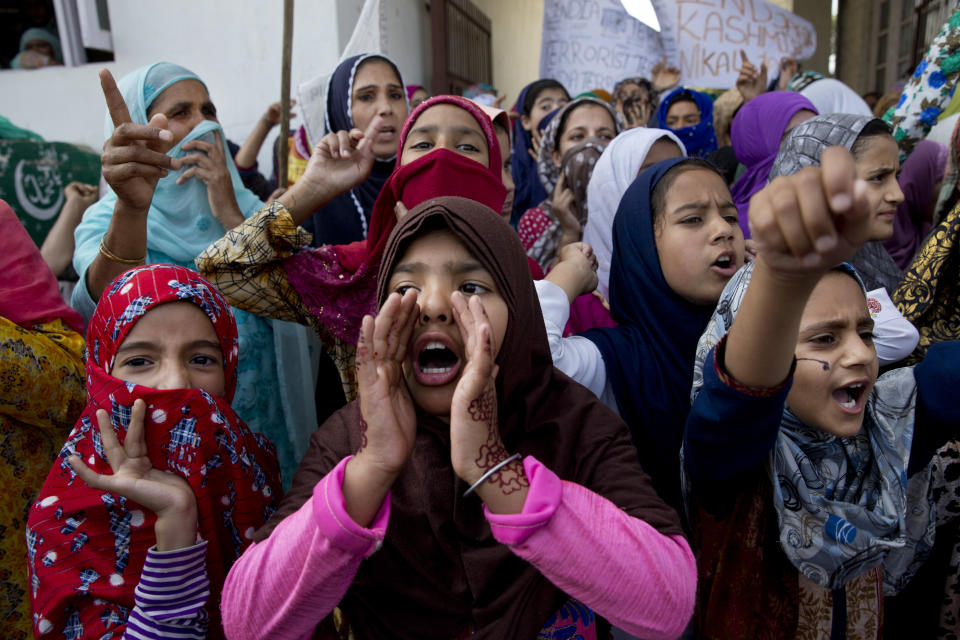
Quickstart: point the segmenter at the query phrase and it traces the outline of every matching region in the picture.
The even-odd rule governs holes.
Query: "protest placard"
[[[650,76],[653,65],[665,56],[669,63],[681,69],[683,85],[723,89],[734,86],[741,63],[741,49],[758,68],[765,62],[773,75],[780,60],[785,57],[805,59],[814,54],[817,44],[816,31],[810,22],[765,0],[652,0],[661,29],[660,34],[629,15],[619,0],[545,0],[540,68],[540,76],[556,78],[573,94],[599,87],[609,90],[621,79],[631,76]]]
[[[670,62],[681,69],[683,84],[700,87],[725,88],[734,86],[741,63],[741,49],[745,52],[752,63],[759,68],[764,62],[773,76],[781,59],[787,57],[806,59],[814,54],[817,44],[817,33],[810,22],[765,0],[652,0],[659,21],[666,54]]]
[[[625,77],[636,76],[649,76],[653,66],[660,60],[664,52],[657,32],[630,16],[619,0],[544,0],[543,32],[540,62],[540,76],[558,79],[573,95],[595,88],[611,90],[616,82]]]

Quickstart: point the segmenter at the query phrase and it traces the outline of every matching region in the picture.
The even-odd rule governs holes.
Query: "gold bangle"
[[[99,247],[99,252],[107,259],[113,262],[126,265],[137,265],[145,263],[146,259],[146,255],[137,259],[127,259],[117,256],[107,249],[104,242],[105,238],[104,236],[101,240]]]

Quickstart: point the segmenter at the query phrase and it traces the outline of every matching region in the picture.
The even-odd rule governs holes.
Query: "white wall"
[[[105,108],[96,73],[104,65],[118,77],[141,66],[164,59],[194,70],[207,84],[227,136],[240,143],[270,103],[279,99],[282,37],[282,3],[276,0],[166,0],[160,3],[143,0],[108,0],[116,62],[75,67],[23,71],[7,70],[0,72],[0,112],[15,124],[36,131],[46,139],[85,144],[99,151],[102,147]],[[329,72],[337,60],[342,43],[337,25],[338,0],[300,0],[296,1],[291,83],[293,96],[298,84],[320,73]],[[262,172],[269,173],[269,137],[260,158]]]
[[[398,64],[405,84],[417,84],[429,87],[431,83],[432,69],[432,61],[430,19],[423,0],[383,0],[381,8],[386,18],[385,53]]]
[[[539,64],[541,48],[544,0],[472,0],[492,21],[493,86],[506,97],[502,105],[508,109],[512,106],[523,87],[539,78]]]

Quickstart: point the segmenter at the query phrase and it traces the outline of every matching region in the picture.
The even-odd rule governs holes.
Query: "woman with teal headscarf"
[[[175,64],[160,62],[137,69],[115,84],[109,72],[100,72],[107,108],[102,174],[109,186],[106,195],[87,210],[75,232],[76,247],[72,264],[80,277],[71,302],[87,319],[92,315],[101,292],[111,280],[134,265],[164,263],[194,268],[194,258],[213,242],[265,205],[242,184],[205,84],[194,73]],[[234,309],[239,331],[240,368],[238,389],[232,406],[253,430],[264,433],[276,446],[287,483],[306,448],[308,436],[316,427],[312,366],[304,327],[268,320]]]
[[[62,65],[63,61],[59,39],[47,30],[39,28],[29,28],[21,34],[19,52],[10,63],[12,69],[31,69],[46,66],[55,66]]]

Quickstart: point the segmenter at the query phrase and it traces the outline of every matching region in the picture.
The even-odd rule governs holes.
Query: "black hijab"
[[[690,408],[689,390],[692,383],[696,345],[712,314],[713,307],[694,304],[684,299],[669,286],[663,274],[656,245],[651,198],[656,186],[673,167],[691,162],[689,158],[673,158],[656,163],[642,172],[623,196],[614,221],[609,288],[611,313],[618,327],[592,330],[581,334],[595,343],[603,356],[608,382],[615,394],[620,414],[630,428],[642,468],[651,476],[658,494],[678,510],[682,507],[679,458],[684,428]]]
[[[394,169],[396,156],[384,160],[376,158],[368,180],[338,196],[311,216],[302,226],[313,235],[312,246],[317,247],[327,244],[346,244],[365,239],[373,206],[382,187]],[[353,84],[357,71],[362,64],[373,59],[387,63],[395,71],[399,84],[403,86],[402,77],[397,66],[389,59],[379,54],[360,54],[346,59],[338,65],[328,82],[324,120],[326,133],[352,129],[355,125],[351,109]]]

